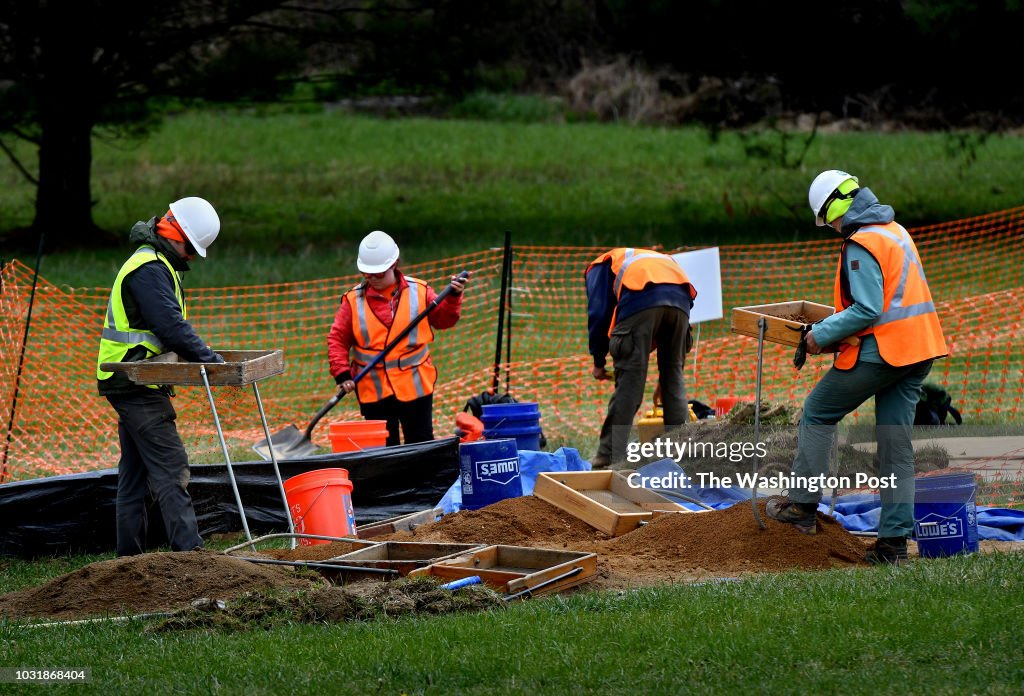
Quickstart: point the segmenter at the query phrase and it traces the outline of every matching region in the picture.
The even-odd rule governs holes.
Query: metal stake
[[[208,396],[213,416],[220,441],[231,485],[241,518],[243,529],[247,540],[251,542],[252,538],[247,522],[243,506],[237,485],[229,455],[210,386],[206,369],[204,364],[200,364],[200,371]]]
[[[754,430],[755,452],[760,442],[759,435],[763,361],[764,338],[767,326],[767,320],[763,317],[758,319],[758,347],[755,398],[754,421]],[[754,456],[754,478],[752,492],[752,507],[755,519],[761,529],[765,529],[766,525],[762,519],[757,504],[757,491],[758,487],[757,472],[759,468],[760,457]]]
[[[294,534],[294,522],[291,514],[278,463],[276,453],[271,445],[268,449],[270,453],[272,465],[275,473],[286,515],[289,532]],[[269,444],[271,441],[271,436],[265,414],[257,384],[253,382],[252,386],[265,435]],[[293,535],[291,541],[291,549],[296,548],[296,541]]]

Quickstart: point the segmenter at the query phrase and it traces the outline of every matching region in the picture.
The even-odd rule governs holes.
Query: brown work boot
[[[604,455],[598,454],[591,459],[591,464],[592,470],[606,470],[611,468],[611,462],[610,458]]]
[[[769,499],[766,505],[766,513],[768,517],[781,522],[793,525],[801,533],[812,535],[816,534],[817,520],[816,515],[817,505],[811,504],[804,504],[791,501],[784,497],[774,497]]]
[[[874,545],[868,549],[864,557],[866,561],[873,565],[893,565],[900,566],[905,564],[909,561],[906,537],[878,537]]]

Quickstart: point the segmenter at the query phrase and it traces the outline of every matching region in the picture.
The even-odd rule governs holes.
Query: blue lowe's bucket
[[[914,515],[915,519],[914,534],[921,557],[936,557],[977,552],[979,548],[975,498],[977,492],[974,473],[957,473],[917,478],[916,485]]]
[[[475,510],[507,498],[522,496],[522,484],[519,467],[519,457],[516,441],[510,438],[500,440],[482,440],[460,443],[459,452],[462,500],[462,508]]]
[[[539,423],[540,415],[538,404],[534,402],[523,403],[487,404],[483,405],[481,419],[484,425],[484,438],[490,439],[514,438],[519,449],[539,451],[542,429]]]

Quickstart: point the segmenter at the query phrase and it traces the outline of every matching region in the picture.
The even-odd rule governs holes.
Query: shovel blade
[[[265,460],[272,460],[271,447],[277,459],[295,459],[313,455],[318,451],[318,447],[305,437],[293,424],[281,430],[272,434],[269,442],[265,439],[253,445],[253,449]]]

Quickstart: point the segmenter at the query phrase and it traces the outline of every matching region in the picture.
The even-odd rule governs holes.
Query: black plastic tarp
[[[116,550],[115,509],[117,470],[106,470],[0,484],[0,555],[27,558],[75,553],[101,553]],[[282,479],[319,469],[340,467],[346,469],[353,484],[352,500],[358,525],[434,507],[458,476],[458,438],[450,438],[423,443],[373,449],[360,452],[328,454],[279,462]],[[255,535],[288,531],[286,512],[271,462],[251,461],[231,463],[251,534]],[[226,465],[192,465],[190,489],[202,537],[241,531],[242,527]],[[152,548],[167,542],[157,505],[150,504],[148,545]]]

